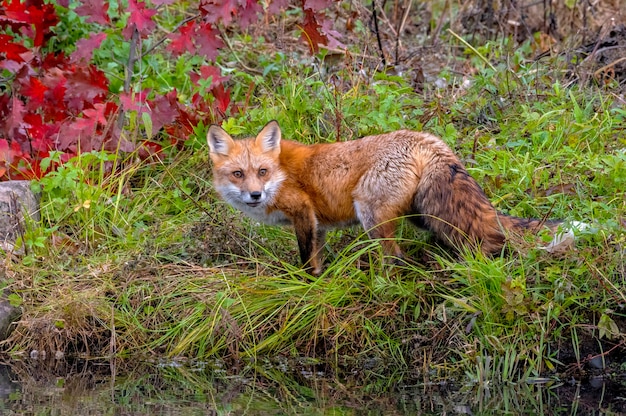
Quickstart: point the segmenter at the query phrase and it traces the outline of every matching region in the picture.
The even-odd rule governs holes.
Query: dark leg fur
[[[313,250],[313,233],[311,229],[300,229],[300,230],[296,228],[296,235],[298,243],[299,250],[301,262],[306,267],[311,267],[311,262]]]

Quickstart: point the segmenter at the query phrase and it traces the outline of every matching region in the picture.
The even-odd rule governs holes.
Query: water
[[[282,415],[481,415],[485,414],[570,415],[611,415],[626,412],[626,388],[623,384],[596,379],[583,384],[569,383],[520,384],[503,386],[460,386],[450,383],[433,384],[393,382],[384,378],[362,377],[338,381],[319,372],[299,370],[296,374],[288,374],[276,367],[231,369],[227,371],[216,366],[142,363],[131,369],[125,368],[123,377],[120,369],[108,364],[59,365],[53,368],[14,363],[0,366],[0,414],[13,415]]]

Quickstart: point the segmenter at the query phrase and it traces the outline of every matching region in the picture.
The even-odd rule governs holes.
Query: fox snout
[[[253,191],[246,193],[248,194],[244,201],[247,205],[251,207],[255,207],[262,203],[265,199],[266,195],[264,191]]]

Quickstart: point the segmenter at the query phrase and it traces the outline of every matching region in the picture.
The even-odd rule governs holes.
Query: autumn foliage
[[[175,0],[127,1],[127,6],[113,12],[105,0],[61,0],[54,2],[39,0],[1,0],[0,5],[0,163],[0,180],[38,178],[47,173],[41,169],[41,161],[55,151],[60,153],[61,163],[81,152],[96,150],[115,152],[137,152],[140,157],[160,152],[165,144],[179,148],[200,121],[205,124],[216,122],[239,108],[232,100],[228,79],[214,63],[224,45],[219,29],[234,28],[242,30],[259,21],[265,15],[275,15],[290,7],[302,8],[303,20],[300,25],[302,38],[308,43],[312,52],[317,51],[319,44],[337,43],[337,37],[323,11],[333,0],[304,0],[291,4],[286,0],[272,0],[265,9],[258,0],[200,0],[172,31],[159,30],[156,17]],[[207,86],[208,95],[197,93],[183,104],[176,89],[161,93],[139,87],[134,82],[135,64],[142,54],[155,53],[154,49],[145,49],[146,39],[174,58],[187,54],[204,57],[204,63],[188,75],[193,84]],[[111,92],[110,75],[93,63],[93,54],[111,34],[117,32],[130,46],[123,92]],[[55,26],[60,23],[59,12],[78,14],[94,31],[75,42],[76,49],[70,51],[54,49]],[[134,112],[139,120],[149,120],[151,135],[132,135],[128,130],[127,117]],[[125,22],[122,28],[115,21]]]

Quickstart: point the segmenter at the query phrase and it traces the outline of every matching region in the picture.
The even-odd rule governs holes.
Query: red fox
[[[512,217],[497,212],[478,184],[469,174],[459,159],[441,139],[428,133],[404,130],[343,142],[308,145],[281,139],[281,131],[277,121],[270,121],[255,138],[235,140],[219,126],[211,125],[207,136],[213,168],[213,180],[215,188],[224,200],[250,217],[269,224],[293,224],[302,263],[311,274],[318,275],[322,272],[321,250],[324,244],[326,230],[360,222],[371,238],[380,239],[384,253],[402,260],[402,253],[394,238],[397,218],[406,216],[418,226],[431,230],[439,240],[453,247],[470,244],[489,254],[500,252],[505,244],[505,231],[520,231],[537,228],[544,224],[540,220]],[[557,223],[549,223],[551,229]]]

